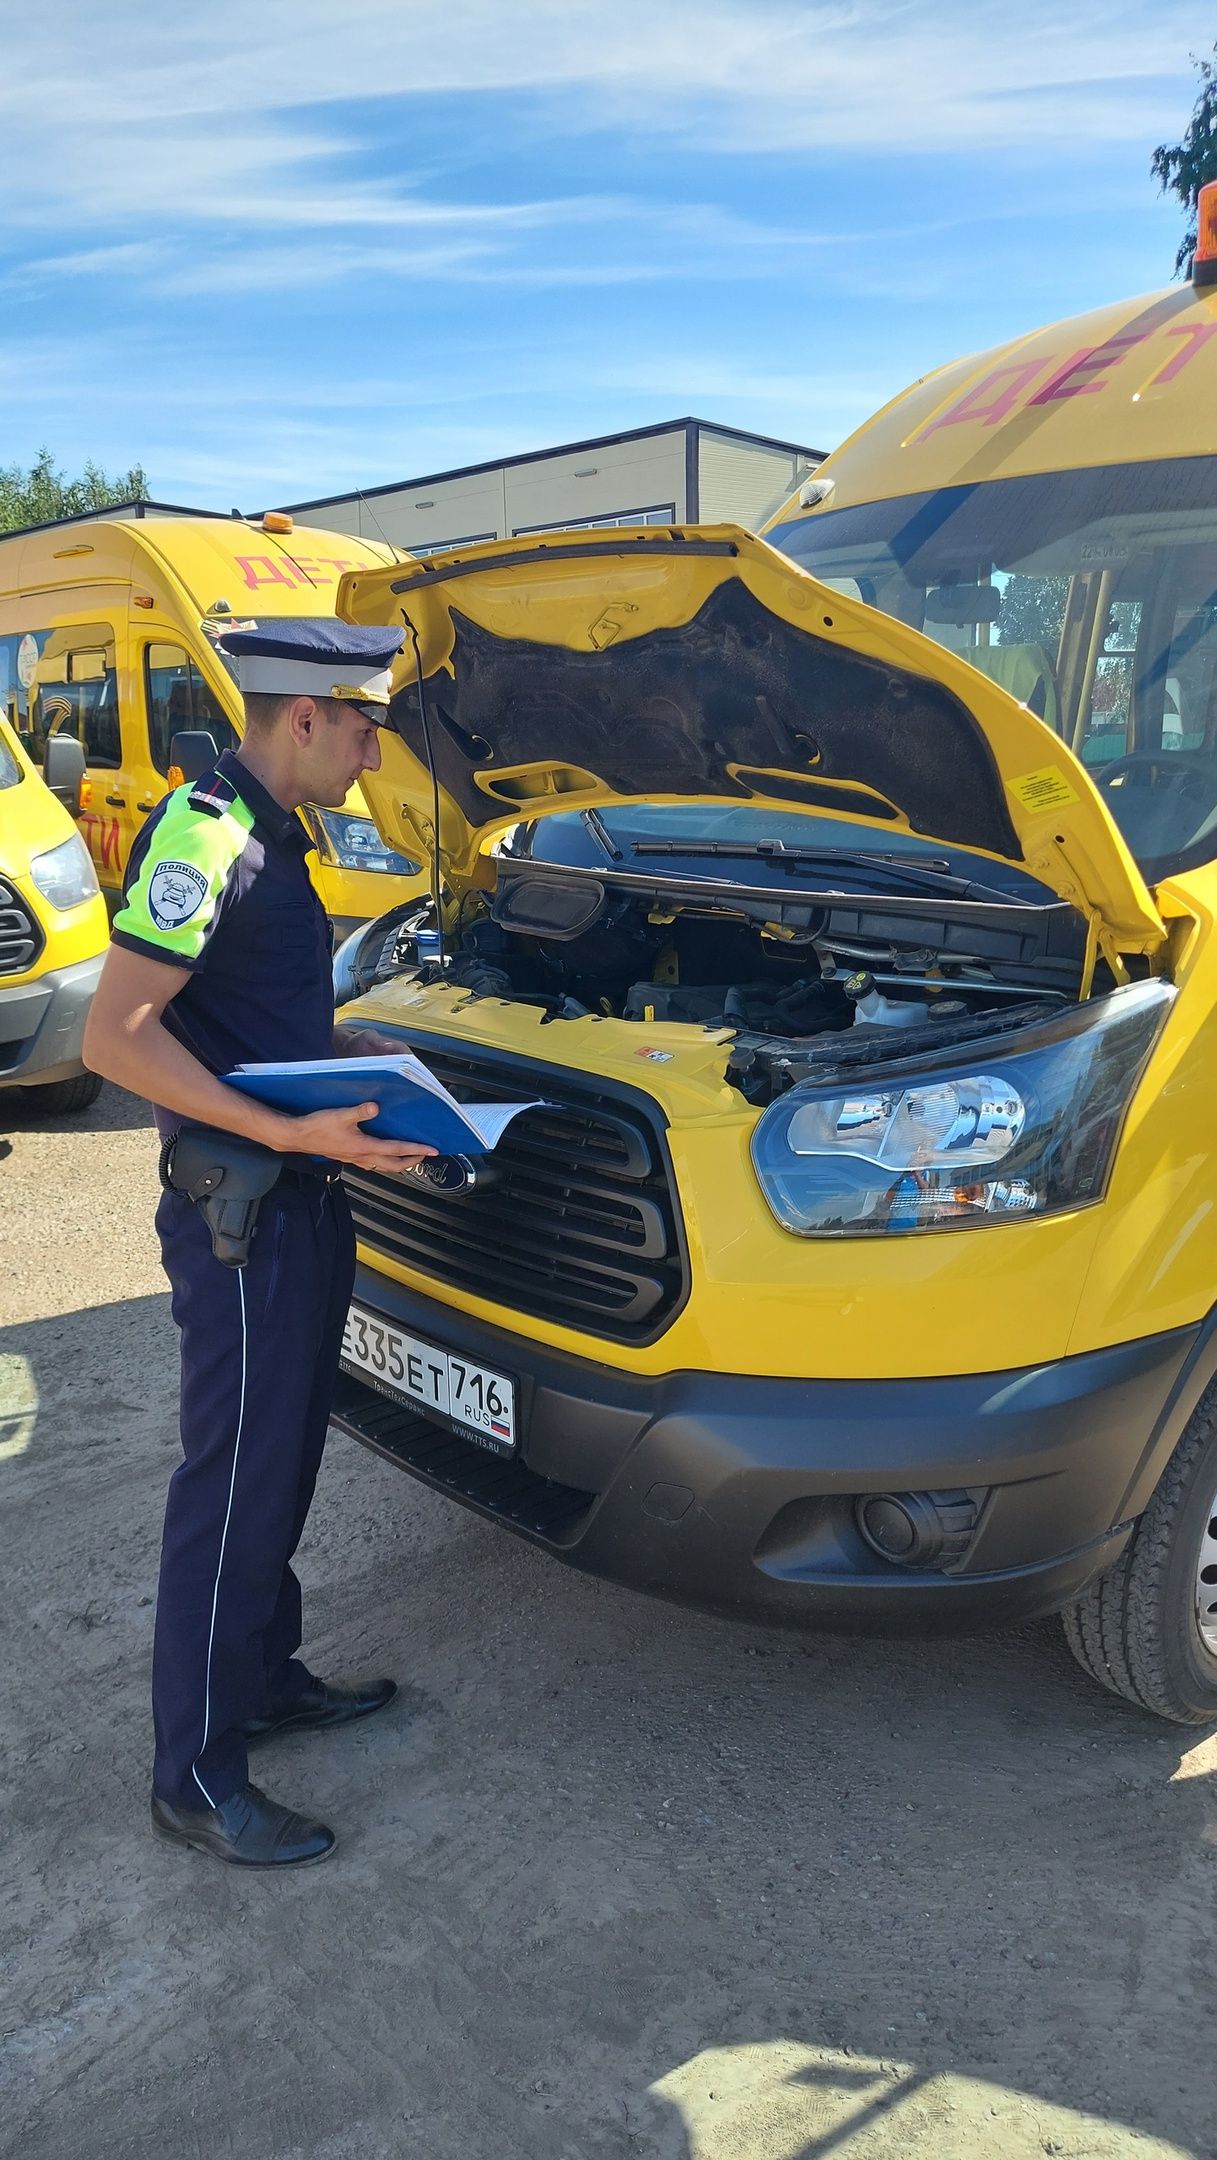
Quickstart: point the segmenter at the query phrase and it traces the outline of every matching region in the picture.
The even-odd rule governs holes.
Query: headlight
[[[87,847],[78,833],[73,833],[69,838],[53,849],[33,858],[30,865],[30,874],[39,891],[58,911],[66,911],[96,896],[100,888]]]
[[[358,926],[340,945],[334,955],[332,969],[335,1003],[339,1007],[419,963],[419,938],[433,914],[433,902],[424,895],[404,902],[368,923]]]
[[[335,1007],[339,1008],[360,994],[360,988],[356,978],[355,969],[360,949],[368,935],[369,925],[363,922],[350,934],[335,951],[332,964],[332,975]]]
[[[851,1080],[848,1086],[805,1081],[768,1108],[751,1139],[754,1166],[768,1205],[784,1228],[803,1236],[862,1236],[1000,1222],[1073,1209],[1101,1199],[1128,1104],[1174,999],[1172,986],[1154,981],[1121,989],[982,1050],[974,1043],[950,1058],[905,1059]]]
[[[334,811],[309,808],[306,814],[322,857],[342,868],[405,876],[415,876],[421,867],[418,862],[388,847],[371,819]]]

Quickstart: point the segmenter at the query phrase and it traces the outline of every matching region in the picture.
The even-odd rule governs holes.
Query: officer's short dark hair
[[[263,733],[273,728],[290,699],[283,695],[271,693],[246,693],[242,699],[247,727],[250,732]]]
[[[263,733],[273,728],[286,708],[291,704],[298,693],[244,693],[243,702],[247,728],[253,733]],[[319,697],[314,700],[325,718],[335,721],[341,716],[344,701]]]

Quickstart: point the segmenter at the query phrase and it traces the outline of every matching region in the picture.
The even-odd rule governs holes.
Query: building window
[[[172,736],[179,731],[199,730],[211,733],[218,750],[237,747],[235,732],[194,663],[182,648],[158,641],[145,647],[145,679],[150,747],[154,765],[162,774],[169,771]]]
[[[417,556],[427,556],[472,545],[493,542],[500,536],[495,532],[483,532],[440,541],[424,542],[399,542],[410,553]]]
[[[565,519],[557,523],[549,523],[513,528],[513,537],[529,537],[554,531],[571,530],[587,530],[638,525],[664,525],[674,523],[676,516],[675,503],[634,509],[592,517]]]

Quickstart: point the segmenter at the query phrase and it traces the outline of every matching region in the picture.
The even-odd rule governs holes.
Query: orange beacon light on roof
[[[1192,283],[1198,287],[1217,283],[1217,180],[1207,184],[1200,189],[1197,202],[1197,244],[1193,259],[1191,275]]]

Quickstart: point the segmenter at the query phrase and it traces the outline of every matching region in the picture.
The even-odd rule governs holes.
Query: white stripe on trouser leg
[[[216,1806],[198,1773],[197,1763],[206,1749],[209,1737],[211,1668],[219,1591],[228,1531],[232,1508],[245,1405],[247,1358],[247,1329],[243,1271],[237,1268],[236,1272],[240,1296],[242,1333],[241,1386],[231,1477],[213,1594],[205,1678],[205,1712],[203,1733],[198,1756],[192,1766],[192,1776],[210,1806]]]

